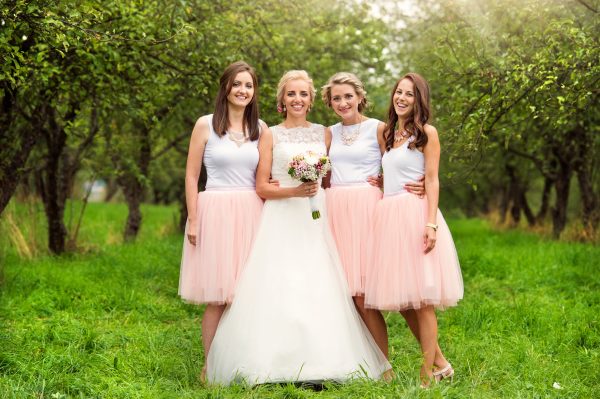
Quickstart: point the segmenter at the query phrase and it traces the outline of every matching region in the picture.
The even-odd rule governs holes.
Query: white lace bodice
[[[270,128],[273,136],[273,156],[271,173],[273,178],[279,181],[281,187],[291,187],[298,186],[300,182],[291,178],[288,173],[288,165],[293,157],[309,150],[326,155],[326,149],[324,139],[325,126],[318,124],[312,124],[308,127],[286,128],[280,125],[275,126]]]

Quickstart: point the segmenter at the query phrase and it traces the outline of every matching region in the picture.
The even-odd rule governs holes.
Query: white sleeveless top
[[[359,130],[359,124],[346,126],[339,123],[331,127],[332,139],[329,152],[332,168],[331,186],[366,183],[368,176],[376,176],[380,173],[381,159],[381,153],[377,138],[377,128],[380,122],[379,120],[371,118],[362,122]],[[352,135],[358,133],[355,141],[349,145],[344,144],[342,134],[344,131],[352,139]]]
[[[240,146],[230,139],[228,133],[221,137],[217,135],[212,125],[212,113],[207,119],[210,131],[209,137],[204,150],[203,161],[207,171],[207,179],[206,190],[233,189],[255,189],[256,177],[256,170],[259,158],[258,145],[258,140],[245,142]]]
[[[424,154],[417,149],[411,150],[408,146],[409,142],[414,142],[414,135],[407,139],[401,146],[385,152],[382,158],[382,163],[384,174],[384,197],[399,194],[406,193],[405,184],[409,182],[416,182],[424,176],[425,172],[425,161]]]

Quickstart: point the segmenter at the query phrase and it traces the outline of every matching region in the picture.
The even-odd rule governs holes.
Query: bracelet
[[[438,231],[437,230],[439,226],[436,224],[431,223],[427,223],[426,226],[427,227],[431,227],[434,231]]]

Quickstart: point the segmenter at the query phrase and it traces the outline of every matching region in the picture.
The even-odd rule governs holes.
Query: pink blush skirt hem
[[[458,259],[452,236],[439,209],[436,220],[438,225],[436,245],[428,254],[424,254],[424,238],[425,228],[428,218],[427,199],[410,194],[401,194],[394,196],[386,197],[379,201],[375,214],[372,254],[374,267],[370,268],[366,281],[365,305],[370,308],[395,311],[409,309],[418,309],[424,306],[432,305],[440,309],[455,306],[463,296],[463,283]]]
[[[248,258],[259,223],[263,202],[254,190],[212,190],[198,193],[197,214],[198,226],[196,246],[191,245],[187,237],[188,225],[185,231],[180,273],[179,294],[184,301],[196,304],[206,303],[213,304],[226,304],[232,301],[237,280]]]

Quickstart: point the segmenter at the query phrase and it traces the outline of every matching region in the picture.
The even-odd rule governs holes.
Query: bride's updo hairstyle
[[[324,103],[331,109],[331,90],[334,85],[348,84],[353,87],[356,94],[362,98],[361,102],[358,105],[358,110],[361,115],[363,111],[367,106],[368,102],[367,97],[367,93],[362,82],[355,74],[347,72],[341,72],[334,74],[322,88],[321,93]]]
[[[302,80],[308,83],[309,87],[310,98],[310,102],[309,111],[315,99],[316,92],[313,81],[305,70],[290,70],[283,75],[280,80],[278,84],[277,93],[276,100],[277,98],[277,108],[282,112],[284,119],[287,115],[287,111],[284,107],[283,98],[285,94],[285,86],[291,81],[298,80]]]

